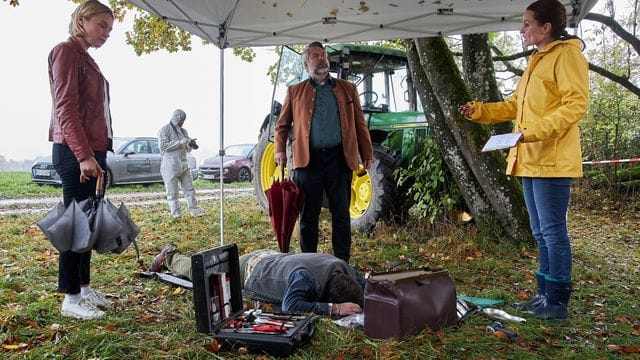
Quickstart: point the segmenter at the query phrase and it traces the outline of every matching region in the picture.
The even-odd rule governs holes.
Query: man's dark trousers
[[[352,171],[346,165],[341,145],[331,148],[311,151],[310,161],[307,167],[295,169],[295,181],[305,194],[305,200],[300,217],[300,244],[302,252],[317,252],[318,238],[318,226],[323,198],[323,192],[326,193],[332,218],[332,243],[334,256],[348,262],[350,254],[351,238],[350,215],[349,211],[350,203]]]

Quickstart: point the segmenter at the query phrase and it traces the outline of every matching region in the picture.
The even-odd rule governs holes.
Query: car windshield
[[[126,143],[131,139],[121,138],[114,138],[113,141],[113,148],[116,153],[125,143]]]
[[[226,156],[236,156],[247,157],[250,153],[254,146],[253,144],[247,144],[243,145],[233,145],[226,148],[225,151]]]

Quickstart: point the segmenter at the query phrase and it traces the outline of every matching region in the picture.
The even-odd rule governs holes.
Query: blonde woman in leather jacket
[[[52,103],[52,109],[48,140],[53,142],[52,162],[62,181],[64,205],[68,206],[74,200],[81,201],[95,193],[97,177],[102,176],[106,167],[106,153],[112,146],[111,117],[109,107],[108,83],[87,51],[90,47],[99,48],[106,42],[113,27],[114,17],[112,10],[97,0],[88,0],[78,6],[71,16],[71,22],[69,28],[70,38],[52,48],[48,58]],[[91,251],[80,253],[66,251],[59,254],[58,291],[65,293],[61,311],[62,316],[84,319],[95,319],[103,317],[105,313],[97,308],[109,308],[114,304],[102,295],[90,287],[90,267]]]

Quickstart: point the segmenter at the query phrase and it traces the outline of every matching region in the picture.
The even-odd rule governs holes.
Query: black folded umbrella
[[[128,211],[122,202],[117,209],[109,200],[104,198],[102,187],[103,176],[99,176],[96,186],[96,195],[80,202],[72,201],[70,205],[65,208],[62,202],[58,203],[44,218],[37,223],[45,235],[58,251],[62,252],[70,250],[77,252],[85,252],[94,249],[99,253],[113,252],[121,253],[133,242],[138,254],[138,250],[134,240],[140,230],[132,220]]]
[[[70,251],[72,247],[73,239],[84,239],[89,233],[89,225],[87,216],[80,208],[77,202],[73,201],[69,206],[65,208],[64,204],[61,200],[44,218],[37,222],[37,224],[55,248],[60,252]]]

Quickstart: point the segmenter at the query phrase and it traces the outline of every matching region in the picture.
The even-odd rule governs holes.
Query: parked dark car
[[[230,146],[225,148],[225,154],[223,168],[223,182],[230,182],[237,181],[240,182],[248,182],[252,180],[253,176],[253,161],[256,144],[240,144]],[[199,178],[205,179],[219,181],[220,177],[220,157],[217,155],[204,159],[199,166]]]
[[[107,152],[107,168],[106,181],[107,187],[114,185],[127,184],[154,183],[162,182],[162,177],[160,173],[161,156],[157,138],[153,137],[118,137],[113,140],[114,152]],[[61,184],[60,178],[52,164],[51,156],[42,156],[35,161],[32,167],[32,182],[40,184]],[[195,157],[189,153],[187,157],[193,180],[197,179],[198,175]]]

